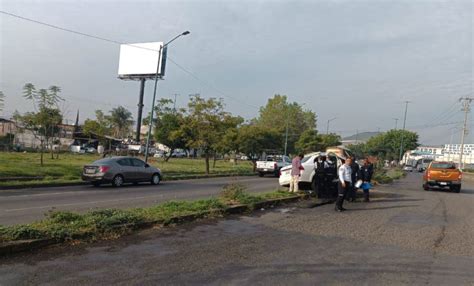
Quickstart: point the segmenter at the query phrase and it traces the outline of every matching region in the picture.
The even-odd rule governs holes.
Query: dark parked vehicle
[[[131,157],[114,157],[110,158],[106,158],[96,161],[89,165],[85,165],[83,168],[82,180],[90,182],[95,186],[111,183],[114,187],[119,187],[126,183],[150,182],[151,184],[156,185],[160,183],[162,176],[161,171],[157,168],[152,166],[137,158]]]

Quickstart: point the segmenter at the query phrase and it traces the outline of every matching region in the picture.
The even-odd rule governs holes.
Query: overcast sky
[[[223,97],[229,111],[248,119],[257,116],[259,107],[275,94],[284,94],[317,113],[319,130],[325,132],[327,119],[338,117],[330,124],[330,130],[348,136],[358,131],[383,131],[395,127],[395,118],[399,118],[398,127],[402,125],[405,99],[409,101],[407,128],[419,132],[422,144],[448,144],[453,133],[455,143],[460,139],[459,123],[462,119],[461,106],[457,101],[460,96],[473,96],[473,3],[468,1],[243,1],[40,1],[0,0],[1,10],[66,28],[126,43],[160,41],[166,41],[185,30],[192,32],[170,45],[169,56],[180,65],[193,73],[199,80],[168,62],[165,80],[159,82],[158,97],[171,98],[178,93],[178,105],[186,105],[188,94],[199,93],[205,97]],[[0,89],[7,95],[4,114],[9,117],[15,109],[24,112],[32,109],[31,104],[21,98],[23,84],[31,82],[40,88],[56,85],[61,86],[69,123],[75,118],[76,109],[80,109],[81,121],[88,117],[93,118],[95,109],[109,110],[118,105],[128,107],[136,117],[139,82],[122,81],[117,78],[119,45],[53,29],[0,13]],[[145,108],[150,107],[153,83],[149,80],[146,85]],[[474,126],[470,115],[468,124]]]

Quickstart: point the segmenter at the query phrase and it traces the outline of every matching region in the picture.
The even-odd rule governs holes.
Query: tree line
[[[412,150],[419,146],[418,141],[419,138],[417,133],[406,130],[397,129],[393,129],[386,132],[382,133],[370,138],[366,143],[362,143],[348,146],[350,150],[359,158],[370,156],[375,156],[383,160],[398,160],[400,155],[400,148],[402,148],[402,155],[408,150]],[[403,145],[401,144],[403,140]]]
[[[329,146],[340,145],[340,137],[335,134],[319,134],[317,130],[317,116],[313,111],[305,109],[299,102],[289,102],[287,96],[277,94],[268,100],[266,104],[259,109],[258,117],[246,120],[227,111],[223,99],[213,98],[205,98],[198,94],[191,94],[185,108],[174,108],[174,102],[169,99],[158,100],[155,110],[153,139],[171,148],[169,155],[176,149],[199,150],[206,161],[206,172],[209,172],[210,159],[227,154],[244,154],[254,162],[265,152],[282,154],[286,150],[288,155],[300,152],[322,151]],[[34,111],[21,114],[15,112],[14,119],[21,127],[31,130],[40,143],[41,162],[43,157],[43,153],[47,146],[51,146],[51,156],[53,156],[53,144],[57,143],[59,127],[63,120],[63,114],[59,104],[65,100],[60,96],[61,88],[57,86],[52,86],[47,89],[37,89],[32,83],[27,83],[23,88],[23,97],[32,103]],[[133,117],[131,112],[122,106],[117,106],[106,113],[101,110],[96,110],[94,119],[87,118],[81,127],[84,134],[94,134],[103,137],[107,135],[117,138],[124,138],[131,137],[132,133]],[[144,118],[143,124],[148,124],[148,118]]]
[[[155,111],[153,137],[155,141],[165,145],[171,149],[166,159],[167,161],[175,149],[199,150],[206,161],[206,172],[209,172],[210,164],[210,159],[226,154],[245,154],[254,164],[263,152],[269,152],[283,154],[285,144],[287,153],[306,152],[324,150],[327,146],[340,145],[340,137],[334,134],[322,135],[316,131],[317,117],[313,111],[303,109],[301,104],[294,102],[288,102],[287,96],[278,94],[268,100],[266,105],[260,108],[258,116],[250,120],[246,120],[227,111],[223,99],[213,98],[205,98],[198,94],[191,94],[185,108],[175,108],[172,99],[161,99],[156,103]],[[102,111],[97,110],[95,119],[87,119],[82,130],[86,132],[93,132],[101,135],[110,134],[110,117],[104,116]],[[124,123],[130,120],[130,116],[121,116]],[[148,125],[148,117],[143,120],[143,124]],[[126,110],[122,106],[117,109]],[[124,111],[119,114],[129,114]]]

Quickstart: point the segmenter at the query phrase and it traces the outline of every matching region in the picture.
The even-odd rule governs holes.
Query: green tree
[[[365,143],[360,143],[356,144],[352,144],[346,147],[349,148],[356,158],[365,158],[369,155],[367,151],[367,147]]]
[[[297,152],[304,152],[325,151],[329,147],[341,145],[341,136],[332,133],[330,134],[318,134],[316,130],[305,130],[295,144]]]
[[[103,144],[105,143],[104,137],[106,134],[106,126],[102,125],[96,120],[90,119],[86,119],[82,128],[83,133],[91,138],[94,135],[98,136],[99,138],[100,143]]]
[[[110,115],[107,119],[110,123],[110,124],[114,131],[114,136],[116,137],[123,138],[127,136],[130,130],[131,126],[133,122],[133,117],[131,112],[124,107],[123,106],[119,106],[115,108],[114,108],[110,111]]]
[[[224,110],[224,105],[222,100],[213,98],[207,99],[202,98],[199,94],[190,95],[190,100],[188,104],[188,108],[184,123],[180,132],[185,139],[188,147],[197,149],[201,151],[205,157],[206,169],[205,171],[208,175],[210,170],[209,162],[210,156],[215,153],[217,144],[222,138],[223,132],[228,126],[227,124],[232,121],[232,115]]]
[[[58,132],[58,126],[62,121],[62,116],[59,110],[54,108],[51,108],[43,106],[39,110],[38,112],[28,112],[22,116],[17,117],[17,119],[20,123],[22,127],[32,132],[35,138],[39,139],[40,143],[40,163],[43,167],[43,156],[45,147],[50,141],[54,134]]]
[[[53,108],[54,107],[58,108],[58,103],[65,100],[59,95],[61,91],[60,87],[56,86],[52,86],[48,89],[41,89],[37,90],[35,86],[31,83],[26,83],[23,88],[23,97],[33,102],[36,109],[43,107]]]
[[[402,153],[408,150],[415,149],[418,145],[418,134],[414,132],[399,129],[395,130],[394,129],[387,132],[380,134],[369,139],[366,144],[365,148],[368,155],[372,155],[377,156],[382,159],[393,160],[399,158],[400,150],[400,144],[403,135],[403,148]]]
[[[295,143],[306,130],[316,130],[316,114],[309,110],[304,110],[302,106],[296,102],[290,103],[285,95],[277,95],[269,99],[266,105],[260,108],[259,117],[254,121],[261,127],[274,130],[280,135],[277,141],[279,143],[276,148],[283,150],[286,134],[286,129],[288,126],[288,152],[294,152],[295,148]]]
[[[43,157],[44,147],[49,145],[51,150],[51,158],[54,159],[54,149],[53,151],[54,138],[58,136],[59,130],[59,126],[62,122],[63,117],[58,106],[59,102],[65,100],[57,94],[62,90],[56,86],[51,86],[49,90],[45,89],[36,90],[36,87],[31,83],[26,83],[23,88],[23,97],[33,102],[33,105],[36,111],[28,113],[23,116],[20,116],[20,121],[26,129],[32,131],[35,137],[40,140],[41,160],[41,165],[43,165]]]
[[[175,110],[173,107],[173,101],[169,99],[160,99],[155,107],[156,117],[154,120],[154,139],[158,142],[167,146],[171,150],[165,160],[166,162],[171,158],[172,154],[175,149],[186,149],[186,144],[185,137],[182,132],[182,127],[185,123],[184,113],[184,109]],[[148,120],[143,120],[144,124],[148,124]]]
[[[329,133],[331,134],[323,134],[319,135],[321,140],[321,145],[320,149],[324,151],[326,148],[330,147],[337,146],[341,145],[341,137],[338,135],[334,133]]]
[[[295,144],[295,148],[297,152],[302,152],[307,153],[315,151],[321,151],[321,147],[322,143],[321,137],[317,132],[316,130],[307,130],[303,132],[298,140]]]
[[[238,149],[238,146],[236,141],[238,137],[238,127],[243,123],[244,119],[238,116],[232,116],[231,114],[227,114],[223,119],[220,125],[220,129],[218,130],[220,139],[214,144],[214,148],[215,152],[214,157],[214,168],[216,163],[216,154],[220,154],[223,155],[232,153],[234,156]]]
[[[278,140],[280,135],[276,130],[272,129],[268,129],[260,126],[256,124],[247,124],[241,126],[238,130],[237,138],[235,142],[238,152],[244,153],[252,162],[254,171],[256,170],[256,162],[263,152],[269,149],[279,148],[279,144]]]

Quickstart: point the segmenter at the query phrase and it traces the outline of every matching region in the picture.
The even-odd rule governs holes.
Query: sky
[[[326,132],[328,119],[333,119],[328,130],[345,136],[364,131],[385,131],[403,125],[405,101],[409,101],[406,128],[419,134],[421,143],[433,145],[459,142],[463,117],[459,97],[474,96],[473,87],[473,6],[473,1],[429,1],[425,0],[391,1],[244,1],[186,1],[47,1],[0,0],[0,10],[50,24],[123,43],[166,41],[187,29],[192,33],[170,44],[168,55],[177,65],[168,61],[165,79],[158,84],[158,98],[172,98],[177,94],[177,106],[186,106],[188,95],[198,93],[205,97],[223,98],[229,111],[248,119],[258,116],[259,107],[275,94],[282,94],[317,114],[319,132]],[[119,105],[126,106],[136,117],[139,88],[139,82],[118,80],[119,45],[50,28],[0,13],[0,89],[6,96],[4,116],[8,117],[16,110],[22,112],[33,110],[31,103],[22,98],[22,86],[29,81],[39,89],[54,85],[61,86],[66,118],[72,124],[79,109],[81,120],[94,117],[95,109],[107,111]],[[145,115],[151,104],[154,83],[147,80],[145,92]],[[474,117],[469,113],[468,125],[472,130]],[[466,140],[474,144],[474,129]]]

